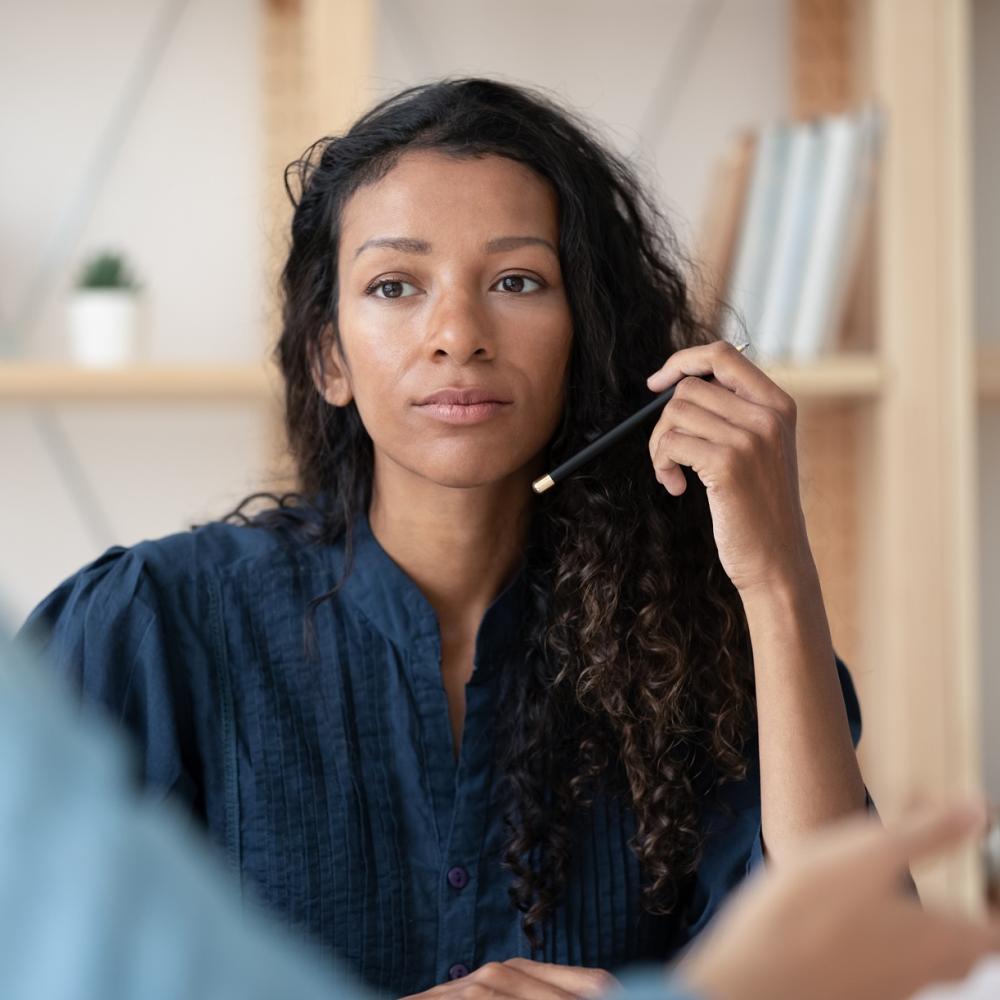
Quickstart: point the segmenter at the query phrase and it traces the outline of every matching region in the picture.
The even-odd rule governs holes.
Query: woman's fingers
[[[613,976],[604,970],[591,968],[542,963],[522,958],[514,958],[504,964],[512,966],[546,982],[565,990],[577,997],[595,997],[602,996],[609,992],[617,983]]]
[[[405,1000],[509,1000],[589,1000],[608,993],[617,981],[605,970],[541,963],[521,958],[515,958],[504,962],[490,962],[480,967],[467,976],[438,986],[424,993],[413,995]]]
[[[651,455],[655,453],[655,445],[662,434],[672,429],[678,429],[689,435],[697,436],[713,443],[737,447],[749,444],[752,432],[729,421],[719,415],[688,399],[679,399],[675,397],[664,410],[651,435],[650,447]]]
[[[690,402],[723,418],[730,423],[766,436],[781,428],[784,421],[782,415],[768,406],[748,401],[715,382],[709,382],[702,378],[686,376],[678,384],[673,398],[667,407],[679,400]],[[794,428],[794,414],[789,426]]]
[[[519,1000],[575,1000],[577,994],[520,967],[509,961],[486,963],[464,980],[471,985],[475,983],[494,990],[501,995],[515,997]]]
[[[652,391],[661,391],[674,384],[686,375],[699,376],[712,375],[723,386],[744,399],[774,408],[781,413],[794,410],[794,404],[790,397],[758,368],[731,345],[723,340],[711,344],[683,349],[674,353],[659,370],[649,377],[647,384]]]
[[[744,453],[759,443],[777,452],[787,450],[789,440],[794,447],[794,405],[788,397],[787,412],[781,412],[768,406],[742,398],[729,388],[694,377],[684,376],[678,384],[674,396],[666,406],[650,437],[649,448],[657,478],[673,496],[681,495],[687,486],[679,465],[695,465],[680,460],[660,445],[662,436],[672,430],[676,430]],[[695,458],[709,459],[712,453],[702,449]],[[679,442],[683,451],[691,456],[689,442]],[[740,363],[750,364],[737,354]]]
[[[686,399],[679,400],[675,397],[665,409],[650,438],[649,449],[657,480],[673,495],[681,495],[687,484],[678,466],[688,466],[700,475],[714,471],[721,473],[726,465],[735,461],[738,455],[751,452],[757,444],[753,433],[731,423],[714,413]]]

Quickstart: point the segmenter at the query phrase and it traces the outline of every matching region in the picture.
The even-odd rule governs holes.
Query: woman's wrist
[[[765,664],[832,663],[833,649],[829,626],[817,570],[811,559],[809,563],[775,573],[755,586],[740,591],[757,670]]]
[[[788,611],[814,606],[817,599],[822,606],[822,597],[817,568],[807,545],[804,553],[776,564],[773,569],[753,581],[737,588],[748,619],[759,610],[771,611],[776,610]]]

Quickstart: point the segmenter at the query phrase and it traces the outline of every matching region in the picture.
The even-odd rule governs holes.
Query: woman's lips
[[[485,388],[473,387],[451,388],[439,390],[417,403],[417,408],[428,417],[445,423],[463,425],[477,424],[492,419],[511,403],[498,398],[498,394]]]
[[[418,404],[417,409],[426,416],[444,423],[462,425],[470,425],[484,422],[493,418],[511,404],[497,401],[462,404],[458,403],[438,402]]]

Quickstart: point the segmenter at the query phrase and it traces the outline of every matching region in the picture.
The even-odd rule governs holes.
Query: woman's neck
[[[487,607],[506,586],[522,561],[528,530],[532,500],[529,475],[476,488],[449,488],[410,476],[391,475],[376,478],[369,518],[371,529],[381,546],[413,580],[435,610],[442,632],[458,630],[475,632]]]

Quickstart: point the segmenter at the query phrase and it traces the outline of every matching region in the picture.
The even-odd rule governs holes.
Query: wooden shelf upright
[[[970,13],[967,0],[794,0],[792,26],[793,112],[803,116],[838,111],[859,98],[875,98],[888,119],[878,189],[867,305],[872,347],[885,375],[877,395],[856,405],[844,401],[804,409],[800,442],[807,515],[830,608],[835,641],[852,665],[866,718],[861,763],[883,815],[892,818],[915,794],[953,794],[979,788],[977,564],[974,449],[977,390],[987,396],[996,377],[988,363],[977,381],[971,308]],[[975,906],[981,895],[981,877],[972,852],[917,875],[922,894]]]

